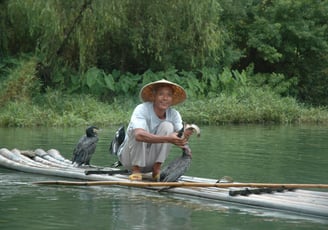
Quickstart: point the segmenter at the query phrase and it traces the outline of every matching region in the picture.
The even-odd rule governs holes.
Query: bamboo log
[[[328,184],[286,184],[264,183],[210,183],[188,182],[141,182],[133,181],[129,182],[125,181],[63,181],[59,180],[57,181],[42,181],[34,182],[34,184],[47,185],[67,185],[88,186],[109,185],[113,185],[135,187],[216,187],[220,188],[239,187],[265,188],[277,188],[294,189],[298,189],[300,188],[305,189],[309,188],[328,189]]]

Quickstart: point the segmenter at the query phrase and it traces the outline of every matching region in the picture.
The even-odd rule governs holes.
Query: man
[[[182,138],[178,137],[177,133],[183,126],[181,116],[179,112],[171,107],[184,101],[187,97],[184,89],[177,84],[163,79],[148,84],[143,87],[140,92],[140,97],[143,103],[138,105],[134,110],[129,124],[127,128],[125,139],[120,148],[118,154],[120,161],[124,167],[132,171],[132,174],[129,176],[130,180],[142,180],[142,173],[152,172],[152,176],[155,181],[159,181],[161,165],[167,157],[173,144],[182,148],[186,145],[189,137],[193,131],[189,129],[185,130]]]

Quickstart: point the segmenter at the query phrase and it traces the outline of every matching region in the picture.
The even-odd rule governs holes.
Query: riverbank
[[[252,90],[248,89],[238,94],[231,95],[221,94],[217,97],[200,99],[189,98],[184,104],[174,107],[179,110],[184,120],[189,123],[195,123],[201,125],[247,124],[302,124],[307,123],[328,125],[328,112],[327,108],[321,107],[319,108],[309,107],[299,103],[295,99],[288,97],[280,97],[279,95],[258,89]],[[2,111],[0,115],[0,127],[35,127],[39,126],[52,127],[74,127],[92,124],[104,126],[123,124],[127,124],[134,107],[140,102],[138,97],[128,97],[114,98],[110,102],[102,101],[90,95],[81,94],[77,95],[62,94],[62,92],[53,90],[41,95],[36,96],[30,100],[23,100],[9,101],[2,106]]]

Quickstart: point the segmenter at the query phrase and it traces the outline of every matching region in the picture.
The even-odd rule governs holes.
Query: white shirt
[[[156,134],[157,129],[160,123],[164,121],[164,120],[158,118],[154,111],[153,104],[152,102],[145,102],[143,103],[138,105],[134,110],[132,114],[130,122],[127,129],[127,134],[124,141],[121,146],[118,152],[119,156],[122,149],[122,148],[131,136],[132,131],[137,128],[140,128],[145,130],[153,134]],[[166,114],[165,121],[168,121],[172,123],[174,127],[174,131],[178,131],[183,128],[182,119],[180,113],[176,110],[170,107],[166,110]]]
[[[163,120],[158,118],[154,111],[153,104],[152,102],[145,102],[143,103],[138,105],[133,112],[128,129],[128,130],[132,130],[137,128],[141,128],[153,134],[156,134],[156,131],[158,126]],[[168,121],[172,123],[175,131],[179,130],[183,127],[181,118],[180,113],[176,110],[172,108],[167,108],[166,113],[165,121]]]

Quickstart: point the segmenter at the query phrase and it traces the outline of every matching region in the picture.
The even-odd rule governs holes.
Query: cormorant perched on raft
[[[160,177],[160,181],[167,182],[174,182],[176,181],[187,171],[191,164],[192,157],[192,153],[190,147],[186,144],[182,150],[182,155],[171,162],[162,170],[161,171]],[[178,133],[178,137],[182,137],[185,128],[186,129],[193,129],[193,131],[196,131],[198,138],[200,135],[200,130],[198,126],[193,124],[192,125],[186,124]]]
[[[119,127],[119,128],[115,133],[114,139],[111,142],[109,149],[110,153],[114,155],[117,155],[118,150],[120,146],[123,142],[125,138],[125,130],[123,125]]]
[[[118,153],[119,148],[123,142],[125,138],[125,130],[124,125],[121,125],[117,131],[116,130],[115,135],[113,139],[110,144],[109,151],[112,154],[116,156],[117,156],[117,151]],[[116,168],[122,166],[121,162],[119,161],[117,161],[112,164],[113,165],[111,166]]]
[[[77,145],[74,149],[73,154],[72,163],[78,165],[78,166],[85,165],[90,165],[90,161],[92,156],[95,151],[98,140],[97,133],[99,130],[96,126],[91,126],[86,129],[86,133],[85,135],[81,137]]]

